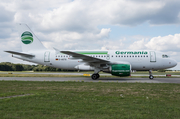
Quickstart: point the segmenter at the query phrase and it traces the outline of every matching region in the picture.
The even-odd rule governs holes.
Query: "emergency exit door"
[[[150,62],[156,62],[156,53],[153,51],[151,51],[150,54]]]
[[[48,51],[47,50],[44,54],[44,62],[50,62],[50,52]]]

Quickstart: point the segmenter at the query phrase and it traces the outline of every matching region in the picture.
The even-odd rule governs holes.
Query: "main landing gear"
[[[91,75],[91,78],[94,80],[98,79],[100,76],[98,73],[95,73]]]
[[[99,75],[100,69],[96,67],[95,66],[94,72],[91,76],[92,79],[95,80],[99,78],[101,76]]]
[[[152,74],[152,70],[149,70],[149,79],[151,79],[151,81],[154,77]]]

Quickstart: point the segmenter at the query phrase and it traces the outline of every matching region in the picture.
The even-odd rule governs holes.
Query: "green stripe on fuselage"
[[[85,51],[81,52],[75,52],[80,54],[84,54],[89,55],[87,54],[91,55],[100,54],[98,55],[103,54],[107,54],[109,52],[105,51]]]

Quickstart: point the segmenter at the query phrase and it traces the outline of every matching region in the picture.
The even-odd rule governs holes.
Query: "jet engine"
[[[130,76],[131,74],[131,65],[129,64],[115,64],[111,65],[108,69],[104,69],[103,72],[110,73],[113,75],[118,76]]]

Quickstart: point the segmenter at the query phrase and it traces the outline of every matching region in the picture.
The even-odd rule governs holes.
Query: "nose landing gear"
[[[150,79],[152,80],[154,77],[153,75],[150,75],[149,78]]]
[[[149,70],[149,79],[151,79],[151,81],[154,77],[152,74],[152,70]]]

